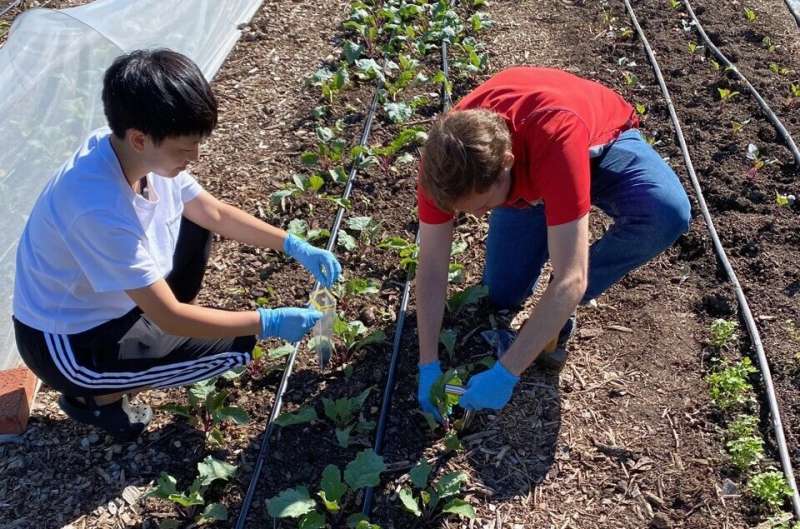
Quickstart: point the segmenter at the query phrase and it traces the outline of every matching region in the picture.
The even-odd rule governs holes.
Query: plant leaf
[[[352,217],[347,220],[347,227],[352,230],[357,231],[362,231],[367,229],[373,221],[373,218],[370,216],[359,216],[357,217]]]
[[[447,307],[450,312],[457,315],[462,309],[471,304],[475,303],[488,295],[488,287],[484,285],[474,285],[451,296],[447,303]]]
[[[289,355],[294,351],[294,346],[288,343],[268,350],[268,358],[272,360],[284,357]]]
[[[382,456],[378,456],[372,449],[368,449],[359,453],[354,461],[348,464],[344,473],[344,481],[354,490],[364,487],[379,485],[380,477],[380,473],[385,470],[385,464]]]
[[[201,521],[226,521],[228,518],[228,513],[227,509],[224,504],[218,503],[211,503],[205,507],[200,517]]]
[[[459,493],[462,485],[468,481],[467,475],[462,472],[451,472],[441,477],[436,483],[434,488],[439,497],[443,499],[447,497],[455,495]]]
[[[411,469],[409,475],[413,485],[418,489],[423,489],[427,486],[429,477],[433,467],[426,461],[423,459],[418,462],[416,466]]]
[[[355,251],[358,246],[356,239],[351,235],[343,230],[340,230],[338,235],[337,244],[343,247],[348,251]]]
[[[463,499],[458,498],[454,498],[442,507],[442,512],[457,514],[458,516],[471,519],[475,518],[475,512],[473,507]]]
[[[304,239],[306,238],[306,235],[309,228],[308,224],[305,220],[301,219],[292,219],[289,223],[286,231],[295,236]]]
[[[349,64],[353,64],[356,60],[360,58],[363,52],[363,47],[356,43],[349,40],[345,40],[343,47],[343,51],[345,58]]]
[[[371,333],[363,339],[359,340],[352,344],[351,349],[352,351],[356,351],[364,348],[370,345],[374,345],[383,344],[386,340],[385,332],[381,330],[378,330]]]
[[[315,510],[316,502],[310,498],[307,488],[302,485],[292,489],[286,489],[282,491],[276,496],[267,500],[267,509],[270,516],[274,518],[298,518]]]
[[[249,415],[242,408],[235,406],[224,406],[216,414],[219,418],[219,420],[223,420],[228,419],[239,425],[245,424],[249,422]]]
[[[338,443],[340,447],[345,448],[349,447],[349,441],[350,435],[354,425],[350,425],[343,428],[335,428],[335,434]]]
[[[405,509],[413,514],[417,517],[421,517],[422,513],[419,507],[417,500],[414,498],[412,489],[405,487],[400,490],[398,495]]]
[[[440,334],[439,339],[440,343],[444,346],[450,358],[453,358],[457,337],[457,332],[453,329],[443,329]]]
[[[203,461],[198,462],[197,466],[199,474],[200,484],[203,486],[209,486],[213,481],[220,480],[228,481],[236,472],[237,466],[216,459],[211,456],[207,456]]]
[[[328,501],[337,502],[342,498],[347,491],[347,487],[342,480],[339,468],[334,465],[327,465],[323,472],[320,483],[320,487],[325,494]]]
[[[400,102],[401,103],[393,102],[388,102],[384,104],[384,110],[392,123],[403,123],[409,120],[413,114],[413,110],[408,104]]]
[[[310,407],[303,407],[295,413],[283,412],[275,421],[275,423],[280,426],[285,427],[293,425],[309,423],[317,419],[317,414],[315,408],[308,406]]]
[[[325,520],[325,516],[317,511],[312,511],[303,516],[300,520],[298,525],[298,529],[323,529],[326,527]]]

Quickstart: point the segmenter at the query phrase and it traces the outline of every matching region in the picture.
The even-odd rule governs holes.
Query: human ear
[[[503,156],[503,160],[502,165],[505,170],[510,170],[513,166],[515,159],[514,154],[510,151],[505,151]]]
[[[127,141],[136,152],[143,152],[147,141],[147,136],[143,132],[136,129],[128,129],[126,132]]]

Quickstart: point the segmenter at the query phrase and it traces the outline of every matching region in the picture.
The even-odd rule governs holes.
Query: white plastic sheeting
[[[97,0],[87,5],[61,10],[34,9],[21,14],[11,27],[8,40],[0,50],[0,370],[14,367],[20,362],[15,344],[11,314],[16,246],[31,208],[44,185],[90,131],[105,124],[101,103],[102,74],[116,57],[132,49],[166,47],[184,53],[197,63],[208,79],[213,77],[239,37],[237,26],[250,20],[263,0]]]

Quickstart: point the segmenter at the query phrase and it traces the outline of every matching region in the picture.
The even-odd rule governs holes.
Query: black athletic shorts
[[[166,334],[137,307],[126,314],[81,333],[65,335],[45,333],[13,319],[17,346],[23,361],[42,381],[63,394],[78,397],[113,393],[145,387],[160,388],[184,385],[213,377],[235,367],[249,363],[256,340],[254,336],[214,339],[180,337]],[[172,270],[166,280],[180,302],[189,302],[196,297],[201,287],[211,248],[211,233],[183,217],[181,224]]]

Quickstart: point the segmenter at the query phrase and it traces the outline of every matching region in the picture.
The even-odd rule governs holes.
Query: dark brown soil
[[[530,369],[503,413],[481,415],[464,440],[465,451],[443,456],[441,432],[430,433],[417,411],[415,314],[413,296],[401,343],[397,384],[383,452],[390,469],[377,493],[373,520],[386,528],[417,527],[395,495],[409,467],[424,455],[436,464],[437,474],[458,469],[470,475],[466,496],[476,507],[475,523],[438,519],[430,527],[689,528],[756,526],[763,518],[744,493],[744,480],[731,469],[724,455],[721,418],[709,401],[706,382],[708,325],[716,317],[736,318],[734,296],[718,268],[704,224],[698,216],[690,232],[663,255],[628,276],[600,299],[598,308],[579,309],[579,331],[561,377]],[[636,8],[667,77],[714,219],[756,315],[775,375],[793,454],[797,465],[796,340],[787,330],[787,319],[799,324],[796,209],[776,206],[775,192],[798,194],[790,156],[742,87],[711,68],[702,53],[688,54],[687,45],[695,37],[681,28],[682,11],[672,11],[660,0],[637,1]],[[172,505],[153,499],[129,503],[119,496],[132,497],[165,470],[187,486],[198,462],[210,453],[239,465],[238,480],[215,490],[212,499],[228,504],[233,520],[246,490],[283,365],[282,360],[260,363],[229,385],[234,402],[246,408],[253,420],[247,426],[225,428],[225,450],[208,451],[200,432],[162,412],[139,442],[120,446],[64,419],[54,404],[57,395],[44,387],[28,431],[17,444],[0,444],[0,521],[13,527],[157,527],[158,520],[181,515]],[[309,195],[293,200],[285,212],[270,203],[269,195],[303,169],[298,155],[313,144],[318,90],[304,86],[307,76],[338,53],[345,7],[337,2],[268,2],[264,5],[214,82],[222,107],[221,123],[194,172],[210,192],[282,228],[297,217],[316,227],[329,228],[335,207]],[[496,26],[481,36],[491,53],[489,72],[455,80],[454,93],[461,96],[491,73],[521,62],[559,67],[601,81],[648,108],[642,127],[691,190],[663,100],[637,39],[620,35],[620,28],[631,26],[619,3],[497,0],[487,9]],[[320,372],[313,356],[302,348],[283,405],[288,412],[309,404],[321,412],[321,397],[351,396],[373,386],[363,415],[376,421],[404,279],[396,254],[360,242],[356,252],[337,249],[347,277],[370,277],[381,283],[380,294],[344,299],[339,310],[388,335],[387,344],[336,357],[332,371]],[[271,253],[222,240],[216,246],[201,303],[231,309],[249,309],[263,296],[271,306],[306,304],[310,282],[307,272]],[[735,45],[741,71],[755,75],[792,132],[797,130],[786,86],[798,78],[771,73],[754,34],[773,36],[775,62],[800,73],[795,34],[779,0],[760,0],[758,23],[749,27],[736,6],[708,3],[699,15],[707,29],[718,33],[723,50]],[[325,464],[344,465],[373,440],[365,434],[346,449],[338,448],[330,424],[323,422],[279,429],[260,479],[247,528],[271,526],[263,500],[301,483],[316,485]],[[348,216],[369,215],[383,222],[385,233],[413,240],[416,230],[413,164],[372,168],[357,177]],[[523,322],[531,303],[519,314],[498,314],[483,302],[444,322],[460,336],[455,359],[442,359],[450,366],[475,360],[488,353],[478,334],[497,320]],[[464,287],[480,281],[486,219],[462,218],[456,233],[468,249],[456,259],[465,265]],[[334,106],[335,117],[346,117],[342,136],[356,142],[373,87],[363,82],[348,90]],[[748,177],[747,143],[756,143],[765,157],[779,159]],[[368,143],[383,144],[399,130],[380,114]],[[155,406],[184,400],[184,390],[145,393],[139,398]],[[716,87],[729,87],[743,94],[722,104]],[[421,126],[435,110],[435,100],[416,117]],[[751,119],[738,134],[731,133],[730,122]],[[592,223],[598,235],[607,221],[597,214]],[[634,72],[639,82],[627,86],[622,71]],[[730,357],[749,352],[743,337]],[[342,186],[331,186],[326,193],[339,194]],[[437,70],[435,53],[426,68]]]

